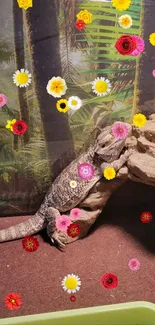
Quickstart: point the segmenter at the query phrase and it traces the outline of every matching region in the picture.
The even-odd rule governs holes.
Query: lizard
[[[90,146],[87,151],[72,161],[58,176],[54,181],[46,195],[44,200],[36,214],[25,221],[21,223],[6,229],[0,230],[0,242],[5,242],[33,235],[46,228],[47,234],[53,244],[57,244],[59,248],[63,248],[65,245],[65,233],[57,230],[56,225],[56,218],[62,214],[66,213],[75,207],[86,198],[88,194],[93,187],[103,176],[103,169],[106,166],[113,166],[117,172],[126,162],[131,154],[131,149],[123,151],[126,139],[117,140],[112,134],[112,126],[109,126],[102,130],[95,140],[94,145]],[[94,176],[89,180],[84,180],[79,178],[78,173],[78,167],[84,163],[88,163],[92,165],[94,169]],[[70,185],[71,179],[78,183],[74,190]],[[127,123],[123,123],[127,126],[129,133],[131,132],[131,125]]]

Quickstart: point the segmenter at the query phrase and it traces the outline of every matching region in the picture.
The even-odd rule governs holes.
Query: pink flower
[[[70,217],[74,219],[79,219],[81,216],[81,210],[79,208],[75,208],[73,209],[72,209],[70,213]]]
[[[7,98],[4,94],[0,94],[0,107],[3,107],[7,102]]]
[[[134,271],[139,269],[140,267],[140,262],[135,258],[134,258],[130,260],[128,264],[129,268]]]
[[[137,36],[132,36],[135,38],[137,47],[131,54],[131,55],[136,56],[137,56],[143,52],[145,48],[145,44],[143,39],[141,37]]]
[[[66,232],[68,227],[71,223],[71,222],[70,218],[66,215],[60,215],[62,216],[57,216],[56,221],[56,226],[59,231],[61,231]]]
[[[128,136],[128,129],[126,125],[124,123],[116,122],[113,127],[112,130],[112,135],[117,139],[123,139]]]
[[[152,73],[153,77],[155,77],[155,70],[153,70]]]
[[[89,163],[83,163],[82,165],[81,163],[78,169],[78,175],[81,179],[86,180],[90,180],[94,175],[94,169],[93,165],[92,165]]]

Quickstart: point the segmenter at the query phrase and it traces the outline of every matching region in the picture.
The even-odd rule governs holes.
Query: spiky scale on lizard
[[[64,233],[57,231],[55,223],[56,217],[61,215],[59,213],[65,213],[76,206],[86,198],[89,192],[93,187],[103,176],[103,171],[101,167],[103,163],[114,163],[119,157],[125,145],[125,139],[121,140],[116,140],[111,133],[111,127],[106,127],[96,139],[94,146],[90,147],[87,152],[82,154],[68,165],[54,181],[45,198],[40,208],[34,216],[28,220],[18,225],[0,231],[0,242],[8,241],[34,234],[47,227],[47,233],[52,242],[54,239],[62,248],[64,245]],[[78,177],[78,167],[83,163],[89,163],[93,165],[94,169],[94,176],[89,180],[83,180]],[[77,186],[73,189],[70,184],[71,179],[77,182]],[[120,165],[119,163],[119,169],[124,164],[126,157]],[[131,126],[127,124],[129,131],[131,130]],[[50,207],[50,213],[48,212]]]

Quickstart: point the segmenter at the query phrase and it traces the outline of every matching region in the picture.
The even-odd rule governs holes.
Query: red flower
[[[75,24],[76,28],[81,31],[82,30],[84,29],[86,24],[85,23],[83,20],[77,20]]]
[[[115,45],[116,48],[120,54],[124,55],[128,55],[132,53],[136,48],[137,46],[135,37],[133,37],[129,35],[123,35],[125,36],[121,36],[117,41]]]
[[[17,135],[21,135],[25,134],[26,131],[28,127],[26,123],[22,120],[18,120],[12,125],[13,133]]]
[[[32,252],[37,250],[39,246],[39,242],[38,242],[37,238],[36,238],[32,236],[26,236],[22,241],[23,248],[28,252]]]
[[[101,284],[107,289],[109,289],[117,287],[118,283],[118,279],[116,275],[111,273],[106,273],[102,276],[101,280]]]
[[[5,305],[8,309],[12,310],[16,310],[20,308],[20,306],[22,303],[22,299],[20,295],[15,293],[12,293],[12,292],[8,294],[5,298]]]
[[[70,224],[67,229],[67,232],[68,236],[72,237],[73,238],[74,238],[80,235],[80,228],[78,224]]]
[[[140,218],[143,223],[147,223],[151,222],[153,217],[151,213],[149,212],[143,212],[140,217]]]
[[[76,296],[72,295],[71,294],[70,299],[73,303],[74,302],[76,301]]]

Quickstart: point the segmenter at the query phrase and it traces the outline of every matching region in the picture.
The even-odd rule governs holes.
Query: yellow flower
[[[5,128],[10,129],[12,132],[13,130],[12,126],[16,121],[16,119],[12,119],[14,120],[7,120],[7,124],[6,124]]]
[[[62,286],[65,291],[66,291],[70,294],[80,290],[81,283],[80,279],[77,275],[71,274],[67,274],[69,275],[65,276],[62,282]]]
[[[149,39],[150,43],[154,46],[155,46],[155,32],[151,34],[150,33]]]
[[[48,93],[54,97],[57,98],[59,98],[66,93],[67,87],[65,80],[60,77],[54,77],[50,80],[49,80],[46,88]]]
[[[119,25],[124,28],[127,29],[131,27],[132,25],[132,20],[131,16],[127,15],[121,15],[123,16],[119,17],[118,22],[119,20]]]
[[[69,109],[68,105],[68,101],[64,99],[60,99],[62,100],[57,101],[56,106],[59,112],[61,112],[66,113]]]
[[[108,180],[114,179],[116,175],[116,173],[115,169],[111,167],[107,167],[106,169],[105,167],[104,173],[104,177]]]
[[[112,3],[114,7],[118,10],[123,11],[121,10],[125,10],[129,8],[131,4],[131,0],[112,0]]]
[[[76,16],[78,20],[81,20],[85,22],[85,24],[90,24],[92,21],[92,17],[93,15],[89,12],[87,10],[83,10],[79,12]]]
[[[145,116],[146,115],[144,115],[140,113],[139,114],[135,114],[133,118],[133,124],[137,127],[142,127],[146,124],[147,120]]]
[[[20,88],[29,86],[29,85],[31,82],[31,77],[32,77],[28,70],[22,69],[18,70],[13,74],[13,81],[15,85],[16,83],[16,86],[20,87]]]
[[[111,85],[109,80],[104,78],[104,77],[98,77],[93,81],[92,86],[93,92],[98,96],[106,96],[111,90]]]
[[[26,10],[30,7],[32,7],[32,0],[17,0],[19,7],[24,9],[25,10]]]

